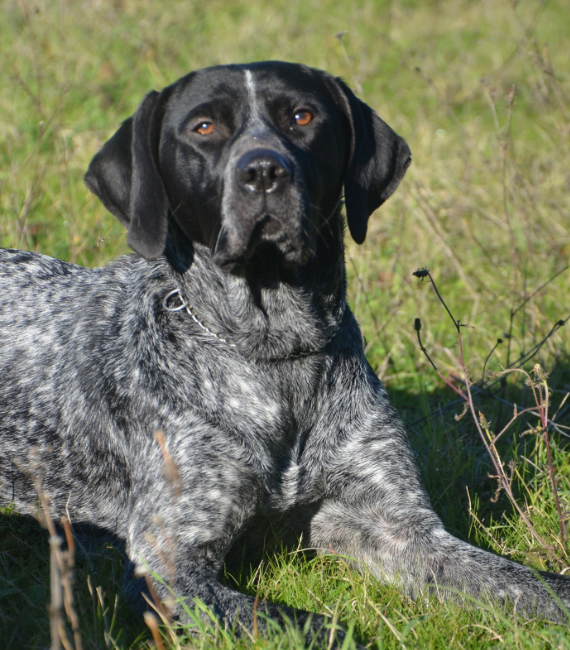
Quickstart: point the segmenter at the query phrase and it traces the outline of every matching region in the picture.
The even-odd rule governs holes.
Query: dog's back
[[[94,488],[113,478],[109,469],[107,452],[120,457],[120,447],[108,452],[113,423],[108,415],[108,385],[105,366],[114,360],[120,365],[124,346],[130,335],[120,332],[122,319],[128,314],[129,298],[125,288],[136,285],[137,260],[133,257],[122,258],[107,268],[88,269],[35,253],[0,249],[0,362],[2,369],[2,389],[0,393],[0,433],[3,449],[0,459],[0,504],[5,505],[11,502],[21,511],[29,511],[37,502],[39,489],[49,492],[56,515],[61,516],[62,503],[72,501],[80,515],[83,496],[91,497]],[[90,520],[94,500],[90,498]]]

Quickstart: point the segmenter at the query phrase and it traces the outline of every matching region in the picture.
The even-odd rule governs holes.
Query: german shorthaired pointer
[[[342,200],[350,233],[358,244],[365,239],[369,215],[393,194],[412,159],[407,144],[339,79],[303,65],[274,62],[219,66],[193,72],[160,92],[151,92],[94,158],[85,177],[87,185],[128,230],[128,243],[135,253],[93,270],[29,252],[3,250],[0,256],[0,386],[1,502],[28,512],[37,507],[34,474],[49,497],[55,518],[69,511],[72,522],[93,524],[124,540],[131,562],[169,578],[176,595],[200,599],[226,624],[253,628],[254,600],[221,584],[217,577],[224,559],[238,542],[261,546],[268,525],[283,540],[300,539],[304,546],[347,554],[381,580],[395,582],[412,595],[427,589],[459,598],[461,593],[513,604],[520,613],[563,620],[570,601],[570,581],[562,576],[540,573],[469,545],[446,532],[422,486],[404,427],[365,357],[360,330],[346,302]],[[286,617],[304,625],[308,614],[265,602],[258,609],[279,621]],[[325,619],[314,615],[311,628],[318,631]]]

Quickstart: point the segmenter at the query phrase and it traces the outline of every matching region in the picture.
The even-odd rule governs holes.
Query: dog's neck
[[[200,245],[180,246],[179,235],[174,232],[168,246],[166,255],[173,272],[173,287],[180,291],[180,297],[190,305],[191,312],[200,323],[220,341],[220,345],[232,345],[245,357],[252,360],[278,360],[307,356],[321,351],[338,331],[345,312],[346,286],[342,217],[339,210],[329,222],[329,228],[325,234],[319,233],[314,254],[306,264],[292,268],[282,267],[276,253],[254,255],[241,274],[227,273],[214,264],[209,248]]]

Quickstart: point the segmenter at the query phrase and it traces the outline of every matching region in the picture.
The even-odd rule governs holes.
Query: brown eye
[[[300,126],[305,126],[309,124],[313,119],[313,115],[309,111],[305,110],[299,110],[295,112],[294,117],[296,124]]]
[[[202,135],[209,135],[213,133],[215,129],[214,124],[208,121],[203,121],[194,128],[194,131]]]

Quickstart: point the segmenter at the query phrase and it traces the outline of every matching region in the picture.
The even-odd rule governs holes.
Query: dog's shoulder
[[[9,283],[18,282],[19,277],[29,275],[39,279],[45,279],[53,277],[63,277],[72,275],[86,269],[82,267],[54,258],[34,252],[14,249],[0,249],[0,274],[4,283]]]
[[[79,336],[83,342],[88,337],[98,336],[99,332],[109,330],[114,322],[132,319],[134,313],[150,309],[140,296],[155,296],[156,304],[169,286],[166,263],[150,263],[136,255],[127,255],[119,258],[104,267],[90,268],[32,252],[0,248],[0,326],[4,335],[0,347],[6,350],[19,341],[18,347],[28,344],[21,338],[40,341],[51,349],[66,338]]]
[[[106,266],[92,268],[82,266],[53,257],[29,251],[13,249],[0,249],[0,282],[3,292],[13,290],[32,291],[48,288],[45,286],[50,284],[53,292],[60,286],[62,291],[67,290],[72,294],[87,290],[95,289],[108,283],[118,285],[124,284],[128,286],[147,277],[156,279],[160,277],[164,279],[165,273],[160,271],[164,265],[157,263],[151,264],[135,254],[121,256]]]

